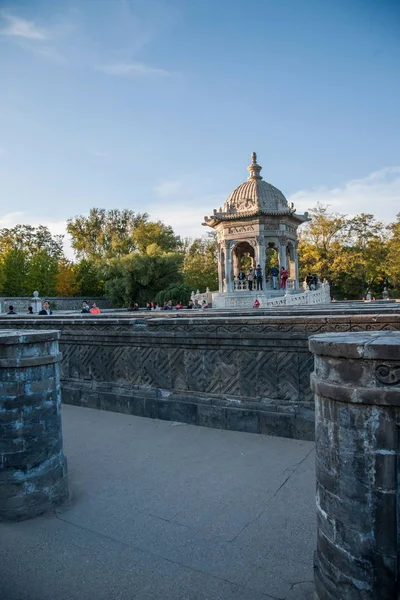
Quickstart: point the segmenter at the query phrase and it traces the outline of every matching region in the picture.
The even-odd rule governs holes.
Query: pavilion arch
[[[233,273],[234,277],[238,277],[239,272],[242,268],[246,273],[251,265],[254,269],[255,263],[255,249],[253,245],[247,240],[243,240],[235,243],[232,249],[232,255]]]

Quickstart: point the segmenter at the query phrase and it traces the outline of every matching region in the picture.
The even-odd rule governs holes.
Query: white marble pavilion
[[[228,197],[222,209],[214,210],[212,215],[204,218],[204,224],[216,230],[218,244],[219,290],[213,294],[213,306],[219,308],[251,306],[256,293],[248,291],[248,281],[239,281],[238,276],[244,264],[254,266],[260,264],[264,272],[263,291],[256,294],[262,305],[270,304],[266,299],[278,298],[288,294],[304,293],[299,283],[297,244],[297,228],[303,223],[310,220],[307,214],[297,214],[293,204],[288,202],[283,193],[271,184],[264,181],[260,173],[262,168],[257,162],[257,156],[254,151],[251,155],[251,164],[247,169],[249,173],[247,180],[239,185]],[[284,267],[289,273],[286,290],[273,290],[269,271],[271,266]],[[267,274],[265,272],[267,260]]]

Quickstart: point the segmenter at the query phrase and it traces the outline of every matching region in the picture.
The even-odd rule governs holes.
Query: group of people
[[[263,271],[259,263],[254,270],[251,266],[246,276],[242,268],[239,272],[238,277],[238,281],[247,281],[249,291],[256,290],[263,290]],[[271,268],[270,273],[273,290],[282,289],[286,289],[286,285],[289,274],[286,268],[282,267],[280,270],[275,266]],[[267,276],[266,281],[270,280]]]
[[[51,315],[52,311],[50,307],[50,303],[48,301],[44,301],[42,305],[42,309],[40,310],[38,314],[41,315]],[[15,310],[13,305],[9,305],[7,315],[16,315],[18,314]],[[33,315],[34,314],[32,306],[28,306],[28,310],[27,314],[29,315]]]
[[[189,309],[206,309],[210,307],[205,299],[200,303],[198,299],[193,300],[195,301],[190,300],[188,304],[184,305],[182,301],[178,301],[174,306],[172,300],[166,301],[162,306],[157,302],[146,302],[146,311],[167,311]],[[139,305],[135,304],[135,308],[128,308],[128,310],[139,310]]]
[[[313,275],[309,273],[306,277],[306,284],[309,290],[316,290],[318,286],[318,276],[315,274]]]
[[[94,301],[90,306],[87,301],[83,301],[80,313],[95,314],[100,314],[100,310]],[[37,314],[43,316],[53,314],[51,307],[50,302],[46,300],[42,305],[42,309]],[[9,305],[7,315],[16,315],[18,314],[15,310],[13,305]],[[34,315],[33,307],[29,305],[27,315]]]
[[[82,304],[81,313],[85,314],[89,313],[90,314],[100,314],[100,310],[97,306],[95,302],[93,302],[89,307],[89,303],[87,301],[83,301]]]

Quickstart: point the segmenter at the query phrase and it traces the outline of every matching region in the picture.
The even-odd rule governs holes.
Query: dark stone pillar
[[[315,559],[315,580],[317,597],[321,600],[395,600],[399,598],[399,496],[400,350],[400,332],[384,332],[316,335],[310,338],[309,345],[315,356],[315,370],[311,377],[312,388],[315,393],[316,413],[316,448],[318,537]]]
[[[63,454],[61,423],[61,394],[59,372],[59,362],[61,357],[58,346],[59,331],[18,331],[2,330],[0,334],[0,520],[16,520],[34,517],[58,505],[66,498],[68,493],[66,460]]]

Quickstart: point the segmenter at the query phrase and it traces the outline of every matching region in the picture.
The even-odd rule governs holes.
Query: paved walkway
[[[312,600],[312,556],[315,545],[314,473],[314,443],[197,427],[69,406],[63,406],[65,454],[68,458],[71,498],[68,504],[52,514],[16,524],[0,524],[0,600],[264,600],[270,598],[290,600]]]

